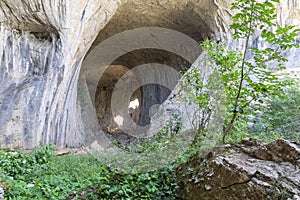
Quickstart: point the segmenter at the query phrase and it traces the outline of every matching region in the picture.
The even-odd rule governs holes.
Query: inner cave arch
[[[111,108],[112,94],[118,81],[126,74],[125,84],[129,85],[136,84],[140,86],[130,95],[130,100],[127,104],[127,111],[132,120],[139,126],[146,126],[150,124],[151,115],[153,116],[159,105],[163,103],[171,93],[172,87],[171,89],[163,85],[152,83],[143,85],[141,79],[144,77],[138,76],[130,70],[134,68],[148,63],[161,64],[171,67],[177,71],[181,71],[190,66],[190,63],[183,58],[170,52],[157,49],[142,49],[127,53],[117,59],[105,70],[98,83],[95,95],[95,107],[98,121],[102,130],[109,133],[122,133],[120,127],[125,123],[124,116],[118,115],[114,115]],[[152,71],[156,79],[159,79],[163,78],[159,72]],[[121,95],[120,98],[124,98]],[[150,71],[152,70],[149,66]]]
[[[133,82],[138,82],[138,79],[134,73],[130,73],[130,69],[122,65],[110,65],[105,71],[98,84],[95,96],[95,106],[96,110],[97,118],[102,129],[107,132],[119,132],[119,126],[123,126],[123,116],[118,115],[114,116],[112,111],[111,104],[113,91],[116,85],[120,78],[126,74],[129,74],[127,81],[126,79],[127,84],[131,84]],[[131,96],[130,101],[128,105],[128,110],[132,119],[136,123],[140,122],[139,121],[141,109],[140,103],[142,100],[142,92],[141,88],[137,89]]]

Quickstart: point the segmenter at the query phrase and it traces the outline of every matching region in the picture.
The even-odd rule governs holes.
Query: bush
[[[97,159],[91,155],[80,155],[54,156],[54,152],[53,145],[47,145],[37,148],[34,152],[27,154],[20,152],[10,152],[0,151],[0,183],[4,185],[6,199],[65,199],[77,197],[77,198],[100,199],[175,199],[177,186],[175,179],[175,172],[171,166],[157,171],[142,173],[127,173],[118,171],[118,170],[101,165]]]
[[[300,92],[299,87],[300,85],[297,81],[294,85],[286,89],[286,95],[280,99],[279,97],[266,99],[264,107],[264,111],[261,113],[254,113],[255,116],[252,120],[253,125],[249,127],[250,136],[255,137],[269,141],[270,140],[280,138],[294,140],[300,140]]]

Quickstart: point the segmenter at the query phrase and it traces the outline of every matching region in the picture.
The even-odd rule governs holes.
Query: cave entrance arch
[[[102,133],[110,122],[116,123],[115,118],[120,125],[122,119],[118,116],[110,116],[109,119],[98,120],[99,116],[108,115],[103,111],[109,107],[109,103],[104,103],[109,98],[105,97],[106,100],[99,104],[99,97],[105,94],[102,92],[96,94],[100,85],[103,74],[110,73],[105,70],[111,66],[122,66],[130,70],[138,65],[152,62],[170,65],[175,69],[179,71],[183,68],[191,66],[201,53],[199,42],[208,38],[214,38],[218,41],[223,34],[215,34],[226,30],[225,18],[229,16],[224,6],[217,4],[213,1],[203,0],[195,2],[176,0],[170,5],[168,1],[164,2],[149,0],[141,2],[130,0],[123,3],[116,13],[105,27],[98,35],[84,61],[80,74],[78,93],[82,121],[81,125],[84,138],[89,138]],[[160,104],[167,96],[171,92],[160,86],[147,85],[139,89],[142,97],[139,101],[141,107],[139,111],[139,116],[135,120],[142,126],[148,124],[150,120],[149,113],[149,109],[155,110],[156,104]],[[154,101],[147,106],[145,105],[146,99],[152,97],[146,94],[154,93],[150,91],[163,91],[160,97],[155,95]],[[111,128],[115,128],[116,124],[112,124]],[[127,110],[132,98],[128,102]],[[147,12],[150,8],[151,12]],[[146,54],[144,50],[148,50]],[[99,113],[99,105],[101,108]]]
[[[186,35],[173,30],[161,28],[146,27],[123,32],[112,37],[104,41],[91,51],[84,61],[80,75],[79,94],[79,103],[83,108],[81,114],[83,120],[84,136],[86,140],[90,143],[104,133],[102,132],[108,130],[107,125],[109,129],[117,127],[117,123],[122,116],[111,116],[99,122],[97,115],[106,114],[108,113],[101,111],[97,113],[96,105],[99,105],[96,98],[100,97],[99,94],[104,92],[96,92],[103,90],[105,86],[100,85],[114,85],[114,83],[124,72],[132,70],[141,65],[151,63],[159,63],[163,65],[169,66],[175,70],[178,71],[190,66],[197,58],[201,52],[198,42]],[[138,93],[142,94],[142,99],[137,98],[142,106],[139,111],[138,124],[143,125],[149,123],[149,110],[157,101],[160,98],[159,104],[166,99],[176,84],[173,85],[173,88],[168,87],[169,91],[158,85],[150,85],[141,86]],[[148,97],[151,97],[147,93],[147,87],[153,90],[158,94],[162,91],[163,95],[159,97],[155,95],[154,103],[150,103],[146,109],[147,119],[141,122],[141,115],[143,111],[143,104]],[[102,110],[109,106],[108,97],[105,97],[100,106]],[[134,96],[132,99],[128,100],[127,104],[124,109],[128,110],[131,100],[135,100]],[[110,75],[119,73],[113,73],[113,68],[123,72],[118,75]],[[157,71],[158,80],[161,80]],[[109,76],[109,78],[104,77]]]

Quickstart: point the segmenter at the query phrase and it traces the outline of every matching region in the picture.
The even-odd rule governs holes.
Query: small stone
[[[27,187],[31,188],[29,187],[34,187],[36,185],[32,183],[28,183],[30,184],[27,184]]]
[[[0,185],[0,200],[4,200],[4,191],[2,187]]]
[[[207,174],[207,177],[212,177],[214,174],[214,172],[210,172],[212,173]]]
[[[213,188],[209,185],[205,185],[205,189],[208,191],[209,191]]]

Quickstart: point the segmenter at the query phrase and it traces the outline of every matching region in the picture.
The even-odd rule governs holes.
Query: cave
[[[137,75],[133,69],[136,67],[141,66],[145,64],[152,63],[164,65],[171,67],[177,71],[185,70],[190,64],[185,60],[179,56],[176,55],[169,52],[155,49],[143,49],[141,50],[133,51],[123,55],[114,61],[103,73],[98,83],[95,95],[95,107],[99,124],[102,130],[109,133],[124,133],[124,129],[127,134],[132,135],[136,128],[132,127],[132,122],[129,128],[127,123],[131,122],[126,122],[126,118],[130,118],[134,124],[143,127],[150,125],[150,120],[157,110],[160,104],[164,102],[175,86],[175,82],[170,83],[172,86],[165,87],[164,85],[158,84],[156,79],[163,79],[164,77],[154,71],[153,83],[142,84],[141,76]],[[127,92],[129,92],[130,97],[124,105],[124,113],[118,113],[120,114],[113,113],[111,106],[113,92],[117,83],[121,80],[122,84],[129,88],[133,85],[138,86]],[[116,98],[125,98],[123,94],[121,94]],[[149,69],[152,66],[148,66]],[[118,104],[122,104],[120,101]]]
[[[99,81],[97,88],[95,99],[95,105],[97,116],[97,118],[102,129],[107,132],[117,132],[119,131],[118,127],[123,125],[123,117],[119,115],[113,116],[111,108],[111,100],[114,88],[116,84],[119,80],[125,73],[129,73],[128,77],[126,81],[125,80],[126,84],[130,84],[132,82],[138,81],[137,77],[132,73],[130,73],[130,70],[126,67],[122,65],[112,65],[108,67]],[[131,97],[128,106],[128,112],[130,112],[130,116],[134,122],[139,123],[140,112],[141,110],[140,103],[142,99],[142,93],[140,88],[134,92]]]
[[[200,41],[216,37],[215,33],[216,29],[215,25],[216,21],[212,17],[211,12],[217,12],[218,6],[212,2],[204,1],[205,7],[197,5],[193,2],[185,2],[177,1],[171,4],[169,2],[148,0],[145,2],[139,2],[131,0],[121,4],[116,13],[103,29],[100,32],[91,47],[83,63],[83,67],[81,71],[81,77],[84,77],[89,92],[91,104],[91,111],[95,112],[99,127],[103,131],[107,133],[119,133],[136,136],[146,133],[151,122],[151,118],[156,112],[161,104],[166,100],[177,84],[183,70],[189,68],[200,54],[201,50],[198,45]],[[123,90],[132,87],[133,89],[127,91],[126,94],[117,94],[116,106],[112,106],[112,100],[113,92],[118,82],[122,82]],[[145,75],[134,71],[138,66],[145,66],[144,70],[152,71],[150,76],[153,76],[152,81],[146,83],[140,78]],[[167,66],[174,70],[170,73],[166,75],[162,75],[159,66]],[[207,9],[207,6],[211,9],[209,13]],[[135,102],[136,105],[130,106]],[[113,107],[118,110],[112,110]]]
[[[0,106],[1,146],[21,146],[25,148],[32,148],[42,143],[52,142],[59,147],[89,145],[96,140],[100,146],[105,146],[106,140],[102,138],[104,132],[118,132],[118,128],[131,135],[131,125],[135,125],[133,133],[145,132],[151,122],[151,118],[158,108],[168,97],[173,91],[180,77],[180,71],[189,67],[202,54],[198,42],[212,38],[218,39],[226,29],[229,17],[227,10],[229,3],[204,0],[197,2],[174,0],[155,1],[151,0],[142,1],[126,0],[120,0],[79,2],[75,4],[68,0],[53,2],[48,1],[36,2],[32,0],[28,3],[21,1],[6,1],[0,1],[0,33],[3,39],[0,44],[3,49],[0,53],[1,60],[0,71]],[[124,91],[128,89],[128,84],[133,86],[124,97],[111,92],[126,75],[130,76],[131,83],[121,85]],[[110,108],[112,99],[116,99],[115,110]],[[123,101],[118,105],[118,99]]]
[[[299,141],[291,141],[280,139],[268,144],[253,138],[243,140],[237,144],[226,144],[210,149],[218,141],[215,137],[205,136],[215,141],[204,140],[190,149],[191,134],[195,127],[182,115],[182,126],[186,129],[175,136],[181,141],[174,147],[172,140],[164,142],[169,148],[150,149],[154,156],[138,151],[129,152],[124,146],[115,143],[111,136],[121,142],[130,143],[140,137],[146,137],[149,132],[156,133],[164,126],[163,120],[169,120],[173,111],[196,112],[192,104],[184,107],[177,102],[179,95],[183,90],[177,85],[181,78],[181,72],[193,65],[205,70],[209,69],[211,65],[204,63],[205,53],[201,53],[199,42],[208,39],[230,43],[231,33],[227,31],[231,20],[230,0],[200,0],[196,1],[184,0],[92,0],[84,1],[64,0],[0,0],[0,142],[2,165],[0,187],[0,198],[22,198],[40,196],[36,198],[84,198],[107,194],[107,198],[120,196],[158,197],[168,198],[172,192],[172,198],[193,199],[274,199],[282,198],[299,199],[299,145]],[[300,25],[300,4],[296,1],[284,0],[278,7],[278,17],[276,25]],[[61,156],[71,153],[64,159],[56,159],[48,146],[35,149],[38,145],[53,143]],[[287,57],[293,59],[289,66],[299,66],[299,50],[288,51]],[[162,107],[170,113],[156,117]],[[89,153],[86,158],[81,156],[74,158],[82,150]],[[237,42],[231,47],[238,48],[241,44]],[[218,116],[212,118],[223,120],[223,116]],[[221,131],[212,129],[213,134]],[[58,195],[58,189],[64,193]],[[256,38],[253,44],[260,40]]]

